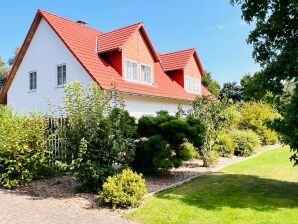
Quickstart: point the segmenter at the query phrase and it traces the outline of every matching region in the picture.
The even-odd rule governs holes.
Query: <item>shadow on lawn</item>
[[[273,210],[277,210],[280,208],[293,208],[298,207],[298,183],[282,181],[271,179],[266,179],[256,176],[219,173],[213,173],[198,178],[191,182],[177,188],[156,195],[157,198],[173,200],[180,200],[186,204],[209,210],[215,210],[223,208],[221,207],[242,208],[248,208],[260,211]]]

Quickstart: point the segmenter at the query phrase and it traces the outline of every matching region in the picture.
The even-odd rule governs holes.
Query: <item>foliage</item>
[[[205,86],[211,94],[212,93],[215,97],[219,96],[220,90],[220,85],[214,80],[213,79],[210,72],[205,72],[205,76],[202,77],[202,82],[203,86]]]
[[[218,134],[221,130],[225,126],[227,117],[224,112],[226,108],[227,103],[223,101],[214,101],[211,97],[205,96],[200,96],[193,101],[191,110],[189,111],[190,115],[194,117],[202,122],[205,128],[205,134],[203,143],[202,147],[195,147],[200,151],[198,151],[201,158],[203,159],[204,165],[206,167],[209,165],[207,160],[211,152],[214,145],[218,140]]]
[[[234,140],[234,141],[236,144],[235,151],[235,155],[240,156],[249,156],[253,154],[260,146],[260,140],[257,134],[255,133],[251,130],[232,130],[230,134]]]
[[[212,150],[208,155],[207,157],[203,157],[199,156],[198,158],[204,161],[207,161],[205,162],[209,165],[207,166],[212,166],[218,163],[218,160],[220,156],[219,152],[218,152],[214,150]]]
[[[278,137],[277,133],[269,128],[267,124],[268,122],[281,117],[280,114],[273,109],[267,104],[263,103],[249,102],[245,102],[247,103],[242,103],[238,105],[239,111],[242,115],[242,119],[240,127],[243,129],[250,129],[257,133],[258,134],[263,145],[274,144],[278,143]]]
[[[218,140],[215,144],[214,149],[218,152],[220,156],[231,158],[234,154],[235,148],[236,148],[236,144],[231,136],[226,132],[221,132],[220,134],[219,132]]]
[[[282,120],[281,118],[280,118],[276,120],[272,123],[272,126],[281,134],[281,138],[284,143],[290,145],[291,148],[293,152],[293,154],[290,159],[293,161],[295,165],[298,165],[298,152],[294,149],[298,149],[298,115],[297,111],[298,105],[298,88],[296,88],[295,92],[292,97],[291,102],[286,108],[286,112]]]
[[[129,165],[134,157],[136,128],[135,121],[124,109],[123,102],[112,94],[112,99],[110,100],[108,94],[100,89],[96,83],[86,87],[81,86],[78,82],[65,86],[65,107],[61,109],[63,115],[66,115],[68,119],[67,125],[59,130],[65,137],[64,144],[69,161],[73,160],[69,168],[83,185],[81,190],[92,191],[97,191],[107,177],[114,174],[117,170],[115,164],[121,167],[125,167]]]
[[[3,86],[5,81],[8,74],[8,68],[5,62],[0,58],[0,90],[2,89],[2,85]]]
[[[190,142],[186,142],[181,145],[181,156],[182,160],[186,161],[189,160],[196,158],[198,155],[198,153],[193,144],[189,143]]]
[[[100,196],[104,201],[106,203],[114,208],[117,207],[121,207],[125,208],[132,207],[136,207],[140,205],[143,200],[146,193],[147,193],[147,188],[145,182],[146,181],[142,178],[142,174],[138,174],[129,169],[125,169],[120,173],[112,177],[108,177],[107,181],[103,185],[103,190]]]
[[[16,47],[18,48],[15,48],[14,54],[10,59],[9,57],[8,62],[9,66],[12,66],[13,65],[20,50],[20,47]]]
[[[232,5],[241,4],[242,18],[249,23],[255,22],[255,29],[251,31],[248,37],[248,42],[254,46],[253,56],[257,62],[261,64],[262,70],[258,78],[261,82],[261,89],[270,91],[275,97],[279,98],[283,91],[285,83],[294,79],[295,79],[295,90],[297,93],[298,85],[297,75],[298,73],[298,47],[297,43],[298,31],[297,27],[298,19],[297,0],[289,0],[285,1],[275,0],[262,1],[256,0],[231,0]],[[287,139],[286,142],[296,142],[298,137],[290,132],[283,131],[285,127],[292,127],[292,123],[286,123],[292,121],[292,119],[286,119],[282,122],[278,119],[275,126],[277,130],[282,132],[283,139]],[[295,103],[295,96],[293,96],[294,99],[290,101],[291,105],[285,106],[290,109],[286,109],[282,114],[284,118],[294,117],[298,112],[298,108]],[[291,147],[294,153],[298,153],[298,148],[296,144],[292,144]],[[277,125],[283,125],[280,127]]]
[[[262,223],[271,224],[275,223],[290,224],[297,223],[298,217],[298,201],[296,196],[298,193],[298,182],[297,167],[293,167],[288,161],[289,154],[289,147],[281,148],[268,151],[254,158],[229,166],[214,173],[204,175],[178,187],[159,193],[147,198],[144,206],[129,213],[124,216],[139,223],[154,224],[158,223],[167,224],[177,223],[181,224],[198,223],[205,223],[220,224],[227,223],[231,224],[244,223]]]
[[[224,110],[224,113],[226,117],[226,128],[231,130],[234,129],[239,129],[242,121],[243,119],[243,115],[239,110],[239,104],[237,103],[232,105],[231,105]]]
[[[0,181],[3,186],[7,188],[12,188],[30,181],[35,178],[49,174],[50,169],[48,165],[48,151],[45,137],[46,130],[43,124],[43,117],[38,114],[30,114],[27,116],[21,116],[13,113],[12,109],[5,107],[0,107]]]
[[[204,128],[200,121],[190,117],[186,119],[180,119],[175,116],[170,115],[165,111],[159,111],[156,116],[144,116],[139,119],[138,124],[138,133],[141,139],[138,143],[135,157],[133,165],[136,170],[148,173],[156,171],[160,169],[169,169],[173,167],[178,167],[182,165],[182,161],[188,159],[192,153],[185,151],[190,148],[183,145],[186,141],[193,143],[196,148],[202,147],[202,137],[204,130]]]
[[[241,86],[235,82],[228,82],[223,85],[223,87],[220,92],[220,98],[226,98],[231,99],[235,102],[237,102],[243,100],[243,90]]]

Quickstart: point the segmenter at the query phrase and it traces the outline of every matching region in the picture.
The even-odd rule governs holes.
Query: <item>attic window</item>
[[[126,80],[133,81],[137,82],[138,80],[138,65],[137,63],[132,61],[126,60],[125,63],[125,72],[124,77]]]
[[[146,65],[142,64],[141,65],[141,71],[140,82],[148,84],[152,84],[153,81],[152,76],[152,70],[151,66]]]
[[[198,94],[200,91],[200,80],[189,76],[185,76],[185,82],[184,87],[185,85],[185,90],[190,93],[193,93]]]
[[[66,84],[66,65],[61,65],[57,66],[57,86],[62,86]]]

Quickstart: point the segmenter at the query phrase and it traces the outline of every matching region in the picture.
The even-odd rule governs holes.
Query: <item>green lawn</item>
[[[288,147],[271,150],[255,158],[232,165],[218,172],[200,177],[188,183],[176,188],[156,195],[147,199],[145,206],[127,215],[126,218],[142,223],[154,224],[171,223],[181,224],[186,223],[193,223],[197,224],[208,223],[237,223],[246,224],[259,223],[280,223],[284,224],[289,223],[298,223],[298,167],[293,167],[289,160],[290,153]]]

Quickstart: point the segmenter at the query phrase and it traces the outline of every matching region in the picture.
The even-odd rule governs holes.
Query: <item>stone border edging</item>
[[[277,148],[283,145],[280,144],[277,144],[273,145],[268,145],[261,148],[260,151],[255,154],[248,157],[244,157],[239,160],[226,164],[217,167],[211,168],[210,169],[201,173],[190,177],[186,179],[175,183],[158,190],[149,193],[145,196],[146,198],[154,195],[161,192],[174,188],[183,184],[189,182],[194,179],[203,175],[218,171],[219,170],[234,164],[256,157],[260,155],[265,152],[269,151],[269,150]]]

